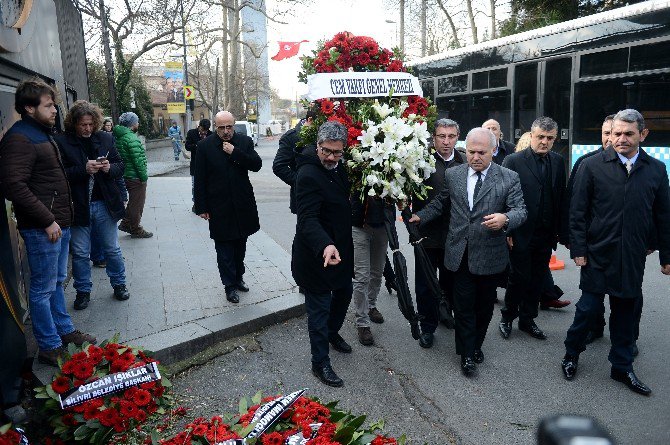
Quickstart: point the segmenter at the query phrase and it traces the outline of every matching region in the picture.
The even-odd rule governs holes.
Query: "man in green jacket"
[[[145,151],[139,139],[135,134],[139,126],[139,118],[134,112],[125,112],[119,118],[119,124],[114,127],[113,132],[116,142],[117,149],[125,164],[124,177],[129,196],[128,204],[126,210],[126,215],[119,226],[119,230],[130,233],[132,238],[151,238],[154,234],[145,230],[140,224],[146,197],[147,182],[148,178],[147,171],[147,160]]]

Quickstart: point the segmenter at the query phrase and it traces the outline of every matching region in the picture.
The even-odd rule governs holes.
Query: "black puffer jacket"
[[[62,227],[69,227],[73,220],[73,210],[70,191],[62,161],[55,142],[51,136],[51,129],[42,125],[27,116],[10,128],[0,142],[0,188],[5,198],[13,203],[17,219],[19,229],[43,229],[49,226],[55,221]]]

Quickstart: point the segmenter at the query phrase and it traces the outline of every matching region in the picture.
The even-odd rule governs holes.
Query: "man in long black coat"
[[[648,246],[658,247],[662,274],[670,275],[670,190],[667,171],[663,163],[648,155],[639,145],[648,134],[642,115],[633,109],[619,111],[614,118],[611,137],[612,146],[584,161],[577,176],[571,203],[570,226],[570,249],[576,265],[581,267],[580,287],[582,295],[576,307],[575,317],[565,339],[566,353],[561,367],[567,380],[573,379],[576,374],[579,354],[585,350],[586,338],[593,319],[598,316],[605,294],[610,295],[610,338],[612,344],[608,358],[611,364],[611,379],[625,383],[631,390],[648,396],[652,391],[637,378],[633,370],[633,348],[636,319],[635,307],[642,294],[642,284]]]
[[[289,205],[291,213],[296,214],[295,193],[295,183],[297,175],[296,155],[297,144],[300,137],[300,132],[303,127],[311,125],[313,118],[316,117],[316,112],[311,109],[306,112],[306,118],[300,121],[296,127],[287,131],[279,140],[279,145],[272,167],[273,172],[277,177],[290,186],[290,198]]]
[[[412,203],[412,212],[417,212],[425,207],[431,200],[439,195],[445,183],[445,173],[447,169],[465,163],[464,156],[454,148],[460,134],[458,123],[450,119],[440,119],[436,121],[433,135],[435,152],[434,154],[436,171],[426,180],[426,185],[431,187],[424,201],[413,196]],[[452,289],[453,285],[453,274],[444,267],[445,246],[449,223],[449,211],[445,211],[440,218],[422,225],[420,229],[421,235],[425,237],[422,243],[434,268],[438,273],[440,286],[453,307]],[[415,288],[417,304],[417,310],[421,318],[421,335],[419,339],[419,345],[424,348],[429,348],[433,346],[434,336],[439,320],[439,306],[438,301],[430,291],[427,278],[415,259]]]
[[[502,317],[499,327],[502,337],[509,338],[513,320],[519,317],[519,329],[538,339],[546,339],[546,335],[536,324],[534,320],[537,316],[542,280],[546,273],[552,250],[556,248],[561,223],[562,209],[566,183],[563,158],[558,154],[550,151],[557,136],[558,125],[553,119],[546,117],[538,117],[531,126],[531,147],[519,152],[508,155],[503,162],[503,166],[512,170],[519,174],[528,216],[525,223],[512,231],[508,236],[510,248],[510,272],[505,298],[505,305],[501,311]]]
[[[185,143],[185,150],[190,152],[191,158],[189,168],[192,181],[192,196],[194,193],[194,180],[196,163],[197,149],[197,144],[199,142],[212,134],[211,128],[211,123],[209,119],[201,119],[199,122],[198,127],[194,129],[190,129],[187,133]],[[195,211],[195,206],[192,210]]]
[[[340,161],[347,143],[347,130],[341,123],[328,121],[319,128],[316,147],[306,147],[297,157],[298,174],[296,182],[297,226],[292,248],[292,273],[297,284],[305,289],[305,303],[307,312],[313,374],[325,384],[337,387],[342,386],[343,382],[332,369],[329,357],[329,343],[340,352],[349,353],[352,349],[338,333],[343,323],[352,295],[353,260],[352,215],[349,197],[350,187],[344,166]]]
[[[221,111],[214,116],[216,132],[198,143],[194,184],[195,213],[209,222],[210,236],[214,240],[220,277],[225,289],[227,300],[233,303],[239,303],[238,291],[245,292],[249,290],[243,279],[247,237],[258,231],[260,227],[254,192],[248,175],[249,171],[258,172],[262,166],[262,160],[255,150],[253,140],[248,136],[235,133],[234,128],[235,118],[229,111]]]

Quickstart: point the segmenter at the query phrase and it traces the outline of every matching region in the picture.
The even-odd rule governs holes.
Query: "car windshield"
[[[234,127],[236,133],[244,135],[247,135],[247,131],[246,126],[245,124],[235,124]]]

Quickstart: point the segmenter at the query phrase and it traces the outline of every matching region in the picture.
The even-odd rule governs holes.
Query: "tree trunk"
[[[496,17],[495,4],[495,0],[490,0],[491,16],[491,38],[494,39],[497,37],[497,26]]]
[[[229,28],[228,17],[228,7],[226,3],[223,3],[222,22],[222,26],[224,29],[222,37],[222,81],[221,88],[223,92],[222,103],[222,110],[226,110],[228,107],[230,102],[228,77],[229,69],[229,43],[230,41],[228,37]]]
[[[443,0],[437,0],[437,4],[445,15],[449,23],[452,33],[454,44],[456,48],[461,47],[461,45],[457,35],[457,30],[454,22],[451,16],[444,5]]]
[[[478,43],[478,34],[473,10],[472,1],[473,0],[466,0],[466,3],[468,15],[470,23],[471,32],[472,32],[473,43],[476,44]]]
[[[399,5],[400,12],[399,35],[399,46],[402,53],[406,52],[405,51],[404,39],[405,27],[405,0],[400,0]]]
[[[240,21],[239,0],[232,0],[233,7],[229,12],[229,18],[231,34],[230,52],[229,81],[228,87],[230,100],[228,106],[228,110],[241,121],[245,119],[239,119],[243,114],[243,88],[241,80],[242,76],[241,55],[239,39],[240,39]]]
[[[427,41],[427,27],[426,18],[427,4],[427,0],[422,0],[421,3],[421,55],[422,57],[426,56]]]

